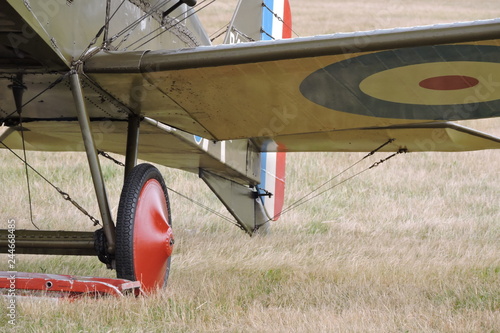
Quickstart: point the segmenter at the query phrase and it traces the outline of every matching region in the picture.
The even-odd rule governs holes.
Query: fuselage
[[[192,9],[183,4],[165,18],[162,14],[176,3],[172,1],[129,0],[127,1],[115,0],[106,1],[98,0],[79,1],[63,0],[30,1],[0,0],[0,19],[1,47],[0,55],[3,60],[0,69],[3,73],[20,71],[29,72],[27,65],[38,72],[51,72],[65,69],[63,65],[69,66],[94,48],[103,48],[111,51],[174,49],[210,44],[210,42]]]
[[[211,44],[192,8],[183,4],[164,17],[164,13],[178,1],[128,0],[90,0],[86,1],[56,0],[33,1],[0,0],[0,103],[0,123],[18,130],[22,118],[24,133],[22,140],[18,131],[14,131],[5,141],[11,148],[45,151],[83,151],[83,146],[79,126],[76,118],[75,105],[67,76],[70,70],[81,70],[79,64],[98,53],[128,51],[173,50]],[[126,135],[126,121],[131,114],[142,115],[143,107],[154,107],[159,112],[171,112],[161,120],[164,124],[169,124],[170,117],[181,118],[182,112],[176,104],[155,87],[149,85],[142,75],[138,74],[125,78],[112,78],[111,84],[115,89],[105,89],[101,81],[109,79],[82,74],[81,78],[87,112],[91,120],[97,148],[101,150],[124,155]],[[201,168],[221,173],[230,178],[245,183],[258,184],[258,163],[251,163],[258,155],[253,146],[245,140],[236,140],[216,143],[175,129],[166,132],[158,129],[152,130],[144,124],[140,141],[139,156],[153,162],[196,173]],[[17,82],[22,88],[22,113],[18,114],[12,87]],[[147,146],[156,145],[154,157],[140,156],[143,149],[148,150]],[[156,132],[163,134],[150,138]]]

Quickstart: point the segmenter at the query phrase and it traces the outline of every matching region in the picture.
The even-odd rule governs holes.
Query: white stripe
[[[283,23],[275,17],[273,17],[272,35],[275,39],[279,39],[283,38]],[[273,6],[273,11],[277,16],[283,20],[284,18],[284,1],[286,0],[275,0]]]
[[[276,181],[276,171],[277,157],[277,153],[272,152],[267,154],[265,171],[266,173],[266,180],[265,189],[274,195],[270,198],[266,196],[264,200],[264,205],[266,210],[271,217],[275,215],[274,209],[275,201],[274,193],[275,195]]]
[[[226,141],[221,141],[221,160],[224,164],[226,161]]]

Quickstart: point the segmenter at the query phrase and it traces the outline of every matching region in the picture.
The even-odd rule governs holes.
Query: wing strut
[[[129,116],[128,120],[127,143],[126,149],[125,170],[124,177],[126,178],[130,171],[135,167],[137,163],[138,149],[139,139],[140,117],[134,114]]]
[[[114,254],[115,250],[115,226],[113,222],[111,213],[108,201],[104,182],[96,148],[90,125],[90,120],[85,106],[82,86],[81,85],[79,74],[73,69],[70,76],[70,82],[77,113],[89,165],[92,177],[103,224],[104,232],[106,236],[108,247],[107,249],[109,254]]]

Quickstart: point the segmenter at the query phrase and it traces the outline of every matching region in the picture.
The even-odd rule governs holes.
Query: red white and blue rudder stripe
[[[277,220],[282,212],[284,202],[285,186],[285,176],[286,152],[270,152],[268,153],[261,153],[261,182],[258,187],[264,207],[268,216],[273,220]],[[290,6],[288,0],[264,0],[262,8],[262,28],[261,39],[266,40],[286,38],[290,38],[292,34],[292,26]],[[266,191],[274,195],[265,197]]]
[[[291,38],[292,34],[292,25],[290,5],[288,0],[263,0],[262,21],[262,31],[261,40],[267,40],[287,38]]]

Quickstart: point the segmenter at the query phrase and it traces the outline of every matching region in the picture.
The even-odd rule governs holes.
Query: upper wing
[[[500,20],[493,20],[405,29],[398,29],[294,39],[197,48],[174,51],[124,52],[100,54],[86,62],[84,69],[89,78],[114,97],[132,91],[141,91],[140,103],[130,99],[120,101],[137,112],[191,133],[218,140],[253,138],[266,150],[268,139],[276,141],[282,149],[296,151],[324,150],[331,151],[372,150],[374,138],[402,137],[398,147],[430,138],[439,132],[441,140],[434,140],[433,146],[412,144],[412,150],[462,150],[500,147],[500,139],[445,123],[449,120],[475,119],[500,116]],[[177,114],[188,115],[189,123],[184,115],[179,122]]]

